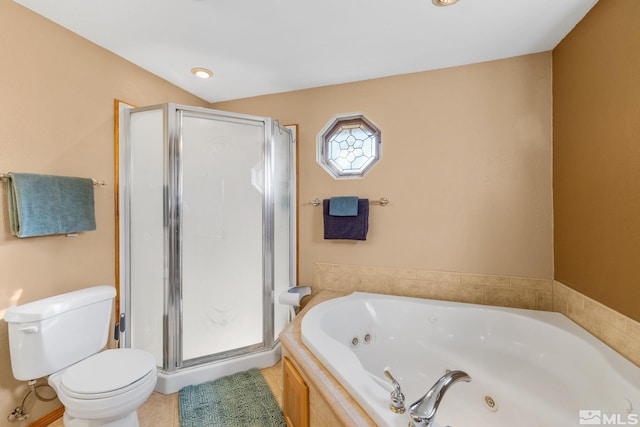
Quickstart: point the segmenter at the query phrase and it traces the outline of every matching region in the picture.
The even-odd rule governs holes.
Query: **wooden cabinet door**
[[[309,427],[309,399],[308,388],[303,379],[290,361],[285,357],[283,357],[283,377],[284,387],[283,410],[285,421],[288,427]]]

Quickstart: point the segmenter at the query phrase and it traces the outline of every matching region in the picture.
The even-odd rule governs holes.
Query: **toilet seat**
[[[59,380],[60,389],[68,397],[85,400],[102,399],[121,394],[137,387],[150,375],[156,376],[155,358],[145,351],[134,349],[112,349],[98,353],[71,366],[63,372]]]

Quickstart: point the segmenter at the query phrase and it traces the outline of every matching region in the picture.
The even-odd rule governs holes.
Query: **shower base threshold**
[[[239,372],[255,368],[260,369],[270,367],[276,364],[281,358],[281,353],[280,342],[272,349],[250,354],[191,367],[187,368],[183,368],[173,373],[158,372],[155,391],[164,394],[172,394],[189,385],[199,384],[210,381]]]

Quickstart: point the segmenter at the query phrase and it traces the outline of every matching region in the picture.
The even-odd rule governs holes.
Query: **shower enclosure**
[[[278,334],[289,321],[289,308],[276,303],[276,296],[295,283],[295,145],[291,131],[271,119],[174,104],[124,110],[124,136],[119,155],[119,180],[121,324],[126,326],[120,340],[123,346],[147,350],[155,356],[159,370],[157,392],[172,393],[187,385],[206,381],[249,368],[271,366],[279,360]]]

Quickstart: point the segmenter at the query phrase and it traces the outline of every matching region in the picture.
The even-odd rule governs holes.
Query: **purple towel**
[[[361,240],[366,240],[368,229],[369,199],[358,199],[358,212],[357,216],[333,216],[329,215],[329,209],[330,203],[329,199],[324,199],[323,204],[324,230],[324,239]]]

